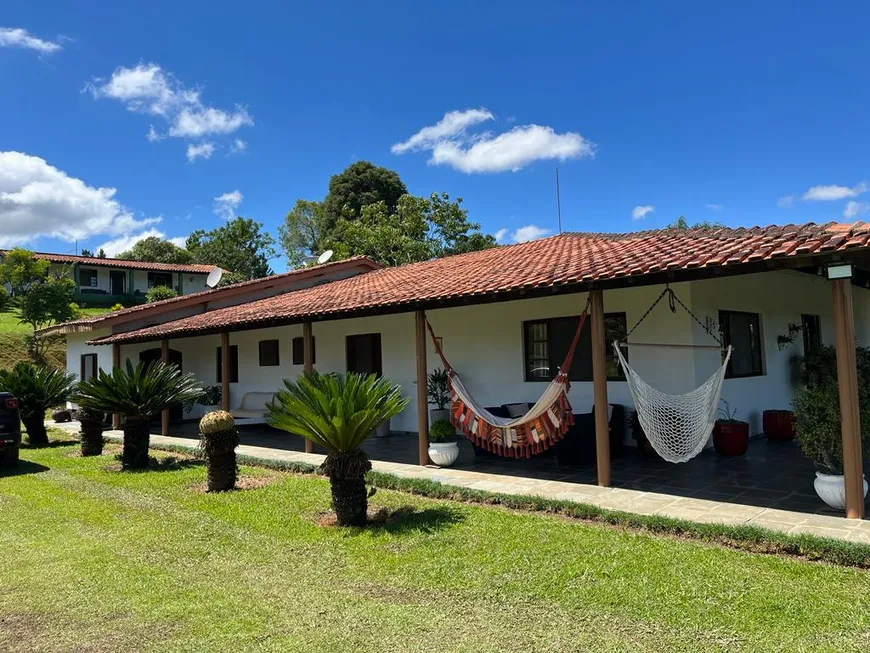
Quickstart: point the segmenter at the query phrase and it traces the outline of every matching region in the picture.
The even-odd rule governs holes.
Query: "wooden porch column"
[[[169,435],[169,426],[170,412],[168,407],[163,409],[161,415],[161,433],[164,437]],[[169,364],[169,340],[164,338],[161,342],[161,361],[165,364]]]
[[[420,466],[429,465],[428,448],[429,427],[428,412],[427,379],[426,332],[426,317],[424,311],[418,309],[415,313],[416,368],[416,378],[418,425],[418,456]]]
[[[221,359],[220,364],[221,368],[222,392],[222,408],[225,412],[230,410],[230,339],[228,331],[221,333]]]
[[[860,433],[860,419],[857,384],[857,372],[851,278],[833,280],[834,326],[835,326],[839,400],[841,416],[841,430],[843,445],[843,462],[845,481],[846,507],[846,517],[852,519],[862,519],[864,515],[862,452]]]
[[[113,369],[119,369],[121,365],[121,347],[120,343],[112,343],[112,363]],[[112,417],[112,427],[114,431],[120,429],[121,423],[121,417],[120,413],[114,413]]]
[[[306,375],[313,373],[313,329],[310,321],[303,323],[303,370]],[[306,453],[313,453],[314,449],[313,444],[309,439],[304,439],[304,449]]]
[[[598,480],[599,486],[605,487],[611,485],[611,465],[608,415],[606,351],[603,300],[603,292],[599,290],[590,291],[591,309],[589,317],[591,321],[591,342],[593,377],[594,412],[596,447],[596,457]]]

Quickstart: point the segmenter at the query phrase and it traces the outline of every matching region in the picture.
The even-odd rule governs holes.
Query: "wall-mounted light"
[[[832,266],[827,267],[826,272],[828,279],[832,280],[850,278],[852,277],[852,266],[848,264]]]

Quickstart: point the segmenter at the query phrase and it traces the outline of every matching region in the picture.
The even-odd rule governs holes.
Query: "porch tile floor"
[[[807,533],[870,544],[870,520],[848,520],[822,503],[813,490],[813,468],[794,443],[769,444],[765,439],[753,440],[745,456],[725,459],[708,450],[687,464],[676,465],[645,457],[630,447],[612,462],[613,488],[597,487],[595,466],[560,467],[552,456],[524,460],[477,458],[466,441],[460,442],[460,456],[454,468],[416,465],[417,445],[416,435],[394,434],[387,438],[371,439],[365,445],[376,470],[406,477],[425,478],[448,484],[508,494],[531,495],[582,502],[616,510],[649,515],[655,514],[695,521],[754,525],[790,533]],[[303,439],[278,432],[264,426],[242,427],[239,453],[256,457],[319,464],[324,459],[321,453],[305,454]],[[152,436],[153,441],[191,447],[196,446],[197,423],[183,423],[172,426],[173,437]],[[121,432],[105,432],[109,438],[121,438]],[[57,425],[76,432],[77,424]],[[865,461],[865,471],[870,477],[870,465]]]

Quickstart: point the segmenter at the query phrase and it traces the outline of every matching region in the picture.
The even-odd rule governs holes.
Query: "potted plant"
[[[833,348],[826,347],[804,360],[803,377],[804,385],[796,390],[794,399],[796,439],[805,456],[813,462],[817,470],[813,486],[820,498],[831,508],[845,509],[845,485],[843,473],[843,457],[841,424],[835,353]],[[865,449],[870,443],[870,405],[870,383],[867,376],[870,372],[870,352],[864,348],[858,348],[857,352],[860,418],[862,444]],[[866,479],[862,485],[866,497],[868,485]]]
[[[764,410],[762,416],[763,431],[770,442],[787,442],[793,440],[795,436],[795,419],[794,412],[789,410]]]
[[[203,393],[199,398],[185,402],[184,407],[185,414],[191,413],[195,406],[202,406],[206,409],[203,414],[208,413],[208,409],[213,408],[220,405],[222,401],[222,389],[220,385],[212,385],[203,387]]]
[[[735,418],[736,410],[732,411],[728,402],[722,399],[724,405],[720,412],[721,418],[716,421],[713,431],[713,441],[716,452],[722,456],[741,456],[747,451],[749,443],[749,423]]]
[[[447,419],[438,419],[431,425],[429,433],[429,444],[428,455],[433,464],[443,467],[448,467],[454,463],[458,457],[459,450],[454,426]]]
[[[110,374],[100,369],[97,375],[80,383],[74,401],[82,408],[109,413],[118,413],[124,416],[123,433],[122,470],[147,468],[151,418],[166,408],[171,408],[199,398],[203,390],[192,374],[183,374],[177,366],[160,362],[139,363],[135,368],[128,359],[126,368],[114,368]]]
[[[106,415],[101,411],[83,407],[78,410],[77,415],[81,425],[80,442],[81,440],[81,455],[85,457],[88,456],[98,456],[102,454],[103,448],[103,423]]]
[[[438,420],[448,420],[450,415],[449,407],[450,403],[450,395],[448,377],[447,372],[439,367],[427,376],[427,393],[429,404],[436,407],[429,411],[430,423],[434,425]]]
[[[371,462],[360,446],[377,427],[403,411],[410,399],[401,397],[401,387],[382,377],[352,373],[344,374],[321,374],[314,371],[293,381],[284,380],[285,389],[276,393],[274,401],[267,405],[267,423],[271,426],[304,437],[316,445],[327,449],[327,455],[322,467],[323,473],[329,478],[333,506],[338,524],[344,526],[363,526],[367,519],[368,495],[365,485],[365,474],[371,467]]]
[[[45,425],[45,415],[47,410],[68,402],[75,388],[76,380],[74,376],[52,367],[35,365],[31,363],[20,362],[10,370],[0,370],[0,389],[17,397],[21,420],[27,432],[29,443],[33,446],[47,446],[49,442]]]

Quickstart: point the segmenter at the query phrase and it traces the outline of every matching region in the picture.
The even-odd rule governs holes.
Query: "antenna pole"
[[[561,234],[562,232],[561,211],[560,192],[559,175],[558,166],[555,169],[556,194],[557,204],[558,233]]]

